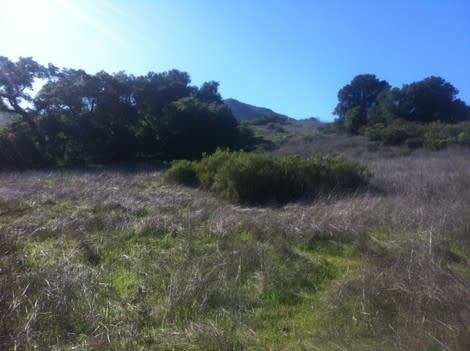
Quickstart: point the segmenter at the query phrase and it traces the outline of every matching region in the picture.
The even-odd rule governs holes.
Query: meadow
[[[293,137],[294,132],[269,153],[280,155],[300,154],[307,155],[341,153],[367,167],[372,175],[368,186],[349,194],[328,193],[314,199],[303,199],[283,204],[247,205],[231,202],[211,192],[167,182],[164,177],[165,167],[151,164],[125,164],[116,166],[0,172],[0,350],[427,350],[468,350],[470,346],[470,154],[468,149],[458,148],[436,151],[378,147],[358,137],[334,137],[325,133]],[[282,133],[289,135],[289,125]]]

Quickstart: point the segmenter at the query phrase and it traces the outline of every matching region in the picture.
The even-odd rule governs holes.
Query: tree
[[[222,98],[219,92],[218,91],[219,83],[214,81],[210,81],[202,84],[198,91],[195,94],[198,99],[204,102],[208,102],[209,103],[213,102],[222,103]]]
[[[34,82],[38,79],[47,79],[56,73],[57,68],[51,64],[46,68],[35,61],[30,57],[20,57],[17,62],[12,62],[6,57],[0,56],[0,111],[19,115],[24,123],[29,127],[34,139],[42,146],[44,145],[44,139],[41,135],[37,127],[36,121],[34,119],[35,113],[28,105],[33,99],[31,92]]]
[[[202,101],[195,97],[185,97],[170,104],[165,108],[163,122],[160,129],[159,136],[161,149],[168,158],[188,158],[193,159],[200,158],[203,153],[211,153],[215,151],[217,147],[234,148],[238,145],[239,137],[238,123],[231,112],[229,108],[222,103],[213,102],[209,103]]]
[[[461,100],[456,98],[458,91],[453,85],[447,82],[441,77],[432,76],[420,81],[404,85],[401,89],[395,88],[382,95],[379,99],[379,109],[381,114],[385,116],[388,120],[397,118],[401,118],[415,122],[426,123],[437,121],[452,123],[460,122],[470,118],[470,108]]]
[[[135,155],[136,140],[134,131],[137,120],[137,112],[134,101],[134,78],[122,72],[112,75],[102,71],[92,76],[81,70],[64,69],[58,74],[58,78],[45,84],[38,94],[35,100],[35,105],[41,116],[42,132],[46,135],[50,152],[57,159],[63,159],[67,162],[108,162],[127,159]]]
[[[167,72],[159,73],[150,72],[145,76],[137,77],[135,81],[135,102],[138,114],[138,124],[136,133],[139,141],[139,151],[144,154],[151,155],[155,155],[159,153],[161,141],[159,139],[160,131],[164,123],[162,114],[165,107],[176,100],[189,96],[196,91],[196,88],[189,85],[191,81],[187,73],[176,70],[172,70]]]
[[[344,120],[344,127],[349,131],[354,134],[358,133],[361,127],[367,124],[367,111],[361,106],[356,106],[356,107],[349,109],[346,113]]]
[[[348,111],[355,109],[354,116],[355,122],[360,121],[361,126],[367,123],[367,110],[377,105],[377,98],[381,92],[390,89],[390,85],[384,80],[379,80],[375,75],[369,74],[364,74],[355,76],[350,83],[338,91],[338,103],[333,113],[338,116],[341,123],[345,122]],[[351,132],[356,133],[360,126],[355,123],[347,123],[350,125],[354,125],[354,128],[349,130]]]

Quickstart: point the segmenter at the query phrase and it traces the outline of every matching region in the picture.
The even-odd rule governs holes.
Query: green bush
[[[385,130],[384,135],[383,141],[385,145],[400,145],[404,143],[409,137],[410,139],[410,135],[405,127],[390,127]]]
[[[183,184],[189,186],[195,186],[199,185],[199,181],[197,173],[196,166],[195,162],[186,160],[172,161],[171,167],[165,174],[166,179],[175,182]]]
[[[314,197],[320,194],[335,192],[342,193],[354,191],[368,181],[369,174],[365,168],[342,157],[324,157],[304,158],[297,156],[277,157],[245,152],[232,152],[219,150],[210,156],[205,156],[200,162],[180,161],[174,162],[166,174],[166,179],[188,185],[194,185],[199,184],[202,188],[213,191],[232,201],[255,204],[274,202],[281,203],[298,199],[302,197]]]
[[[426,147],[430,149],[441,149],[447,146],[456,144],[461,145],[470,145],[470,123],[449,124],[440,122],[434,122],[426,124],[421,124],[400,119],[392,120],[387,126],[381,122],[370,126],[365,129],[364,133],[367,138],[372,141],[379,141],[386,145],[405,145],[412,148]]]
[[[460,145],[470,145],[470,130],[467,130],[462,132],[458,135],[457,140]]]

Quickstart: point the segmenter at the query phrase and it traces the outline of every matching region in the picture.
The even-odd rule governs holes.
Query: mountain
[[[255,106],[241,102],[235,99],[230,98],[223,101],[231,110],[233,114],[238,120],[243,121],[251,121],[265,119],[282,120],[286,121],[289,120],[293,120],[293,118],[277,113],[267,108]]]

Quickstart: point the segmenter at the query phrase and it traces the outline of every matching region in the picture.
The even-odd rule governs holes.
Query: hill
[[[294,120],[291,117],[284,115],[275,112],[270,109],[263,107],[259,107],[241,102],[232,98],[224,100],[224,102],[231,110],[233,114],[238,120],[243,121],[252,121],[260,119],[269,118],[280,120]]]

